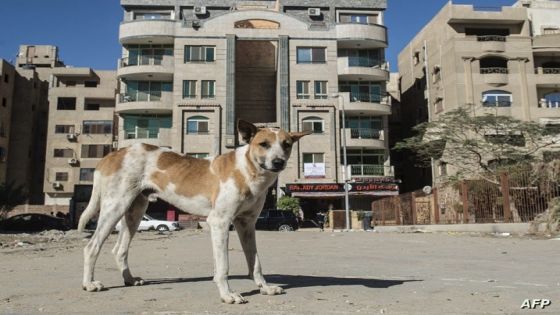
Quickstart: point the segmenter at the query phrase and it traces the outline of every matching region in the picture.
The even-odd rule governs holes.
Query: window
[[[328,90],[327,92],[328,81],[315,81],[315,93],[314,95],[315,99],[327,99],[328,97]]]
[[[55,180],[60,182],[64,182],[68,181],[68,173],[66,172],[56,172],[55,175]]]
[[[482,105],[485,107],[510,107],[512,103],[512,94],[506,91],[496,90],[489,90],[491,91],[486,91],[482,93]]]
[[[183,97],[184,99],[189,98],[196,98],[196,81],[194,80],[184,80],[183,83]]]
[[[324,123],[322,119],[318,117],[308,117],[303,120],[302,125],[302,130],[305,131],[311,131],[314,133],[323,133],[324,131]]]
[[[82,181],[93,181],[93,177],[95,169],[96,168],[81,168],[80,171],[80,176],[79,180]]]
[[[99,110],[100,106],[100,104],[92,103],[86,103],[84,106],[84,110],[90,111],[91,110],[95,110],[95,111]]]
[[[413,63],[414,65],[418,65],[420,61],[420,53],[419,51],[415,51],[412,58],[413,58]]]
[[[339,81],[339,92],[350,92],[350,102],[365,102],[380,103],[382,100],[382,89],[381,85],[377,82],[361,81]]]
[[[303,153],[303,172],[305,178],[324,178],[326,174],[324,159],[324,153]]]
[[[380,49],[367,50],[347,49],[339,50],[339,57],[348,57],[348,67],[369,67],[382,66],[383,62],[383,55]]]
[[[85,134],[111,134],[113,125],[112,126],[112,121],[108,120],[93,120],[89,121],[84,121],[83,124],[82,133]]]
[[[202,88],[201,95],[203,99],[206,98],[215,98],[215,81],[213,80],[202,80],[201,84]]]
[[[448,172],[446,171],[448,171],[447,167],[448,163],[443,161],[440,161],[438,167],[439,175],[442,176],[447,176]]]
[[[215,46],[194,46],[186,45],[185,48],[184,62],[215,62]]]
[[[150,81],[126,81],[126,94],[122,101],[127,102],[144,101],[153,102],[157,102],[161,100],[162,94],[164,92],[172,92],[172,82]]]
[[[7,106],[7,99],[6,98],[2,98],[2,106],[5,107]]]
[[[54,149],[53,157],[60,158],[73,158],[74,156],[74,152],[72,149],[68,148],[63,148],[65,149]]]
[[[324,47],[297,47],[297,64],[314,63],[326,63],[326,56],[325,52],[326,48]]]
[[[553,92],[544,95],[544,99],[543,97],[540,102],[540,106],[546,108],[560,108],[560,92]]]
[[[148,65],[162,65],[165,60],[171,60],[173,55],[173,45],[125,45],[125,47],[128,51],[128,57],[122,59],[120,66],[123,67],[131,66]]]
[[[69,134],[74,133],[74,125],[55,125],[55,134]]]
[[[68,87],[75,87],[76,85],[76,81],[72,80],[69,80],[65,82],[65,86]]]
[[[342,23],[365,24],[377,24],[378,17],[374,14],[358,13],[340,13],[339,18],[339,22]]]
[[[441,80],[441,70],[439,66],[434,66],[432,74],[432,82],[435,83],[436,83]]]
[[[96,81],[85,81],[84,84],[85,87],[90,88],[94,88],[98,86],[98,82]]]
[[[543,35],[560,34],[560,28],[552,26],[553,27],[543,27],[542,29],[542,33]]]
[[[168,12],[136,12],[134,15],[134,19],[137,20],[150,20],[167,19],[171,19],[171,14]]]
[[[383,128],[383,119],[380,117],[369,117],[366,116],[362,117],[346,117],[345,126],[348,129],[350,129],[350,134],[352,139],[380,139]]]
[[[82,149],[81,156],[83,158],[101,158],[105,156],[111,152],[111,145],[99,144],[97,145],[82,145]]]
[[[480,73],[483,74],[489,74],[496,73],[507,74],[508,72],[507,59],[498,57],[486,57],[488,58],[483,58],[479,60],[480,66]]]
[[[4,81],[5,83],[9,83],[9,76],[10,75],[6,74],[4,76]]]
[[[124,122],[124,131],[126,139],[155,139],[159,138],[161,129],[168,129],[172,127],[172,120],[171,115],[152,116],[152,115],[126,115],[122,115]]]
[[[209,157],[209,153],[187,153],[188,156],[195,158],[203,159]]]
[[[351,176],[383,176],[385,167],[384,164],[385,158],[385,154],[384,150],[355,149],[347,149],[347,163],[349,166]],[[341,160],[340,164],[343,164],[343,160]],[[341,154],[342,157],[342,151]]]
[[[7,149],[3,148],[5,147],[0,147],[0,163],[6,162],[7,160]]]
[[[308,99],[310,98],[309,91],[309,85],[310,81],[296,81],[296,87],[297,99]]]
[[[203,116],[193,116],[187,120],[187,128],[186,133],[189,134],[197,134],[208,133],[209,129],[208,118]]]
[[[74,97],[59,97],[57,101],[57,110],[75,110],[76,108],[76,98]]]

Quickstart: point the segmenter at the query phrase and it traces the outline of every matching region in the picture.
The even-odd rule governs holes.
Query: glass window
[[[326,47],[297,47],[297,63],[326,63],[326,53],[325,55]]]
[[[112,128],[113,126],[112,121],[108,120],[93,120],[89,121],[84,121],[83,124],[82,133],[85,134],[112,134]]]
[[[55,133],[58,134],[67,134],[74,133],[74,125],[55,125]]]
[[[201,84],[202,88],[201,97],[204,98],[215,98],[215,81],[213,80],[202,80]]]
[[[314,133],[323,133],[324,131],[324,123],[322,119],[318,117],[308,117],[310,118],[305,118],[302,123],[302,130],[305,131],[311,131]]]
[[[327,99],[328,97],[328,93],[327,89],[328,83],[327,81],[315,81],[315,99]]]
[[[382,90],[381,85],[375,82],[363,81],[341,81],[339,84],[339,92],[350,92],[350,102],[363,102],[380,103],[382,99]]]
[[[194,80],[184,80],[183,83],[183,98],[196,98],[196,81]]]
[[[211,62],[215,61],[215,46],[196,46],[186,45],[185,48],[184,62]]]
[[[347,129],[350,129],[351,138],[356,139],[380,139],[381,133],[383,129],[383,122],[382,118],[378,117],[346,117],[345,125]]]
[[[189,134],[199,134],[208,133],[209,129],[208,118],[203,116],[194,116],[187,119],[186,133]]]
[[[147,115],[123,115],[124,123],[124,130],[126,139],[155,139],[159,138],[160,129],[168,129],[172,127],[172,119],[170,115],[157,116]]]
[[[172,82],[150,81],[126,81],[126,94],[124,97],[124,101],[127,102],[141,101],[148,102],[152,101],[155,102],[160,101],[162,96],[162,92],[168,92],[172,91]]]
[[[309,85],[310,81],[296,81],[296,87],[297,95],[297,99],[308,99],[310,98],[309,91]]]
[[[85,81],[84,84],[84,86],[90,88],[94,88],[98,86],[98,82],[96,81]]]
[[[56,172],[55,175],[55,180],[60,182],[64,182],[68,181],[68,173],[66,172]]]
[[[324,154],[322,153],[303,153],[303,162],[306,163],[324,163]]]
[[[83,158],[101,158],[105,156],[111,152],[111,145],[101,144],[98,144],[94,145],[82,145],[82,149],[81,156]]]
[[[364,24],[377,24],[377,20],[378,18],[376,14],[354,13],[340,13],[339,18],[339,22],[342,23]]]
[[[93,181],[93,177],[95,169],[96,168],[81,168],[80,171],[80,181]]]
[[[489,90],[491,91],[486,91],[482,93],[482,105],[485,107],[510,107],[512,103],[512,96],[510,92],[499,90]]]
[[[76,108],[76,98],[74,97],[59,97],[57,101],[57,110],[75,110]]]
[[[64,149],[54,149],[53,156],[53,157],[62,158],[73,158],[74,156],[74,152],[72,149],[66,148],[62,148]]]

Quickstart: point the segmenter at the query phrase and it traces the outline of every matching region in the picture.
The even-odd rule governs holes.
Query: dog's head
[[[252,124],[242,120],[238,120],[238,130],[240,141],[245,144],[249,145],[249,158],[257,164],[262,170],[273,172],[281,172],[286,166],[291,153],[293,144],[302,137],[312,132],[286,132],[285,130],[272,128],[258,128]]]

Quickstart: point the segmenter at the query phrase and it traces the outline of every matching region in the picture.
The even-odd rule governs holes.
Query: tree
[[[277,205],[278,208],[286,211],[290,211],[294,213],[297,217],[300,208],[299,199],[294,197],[288,196],[283,196],[279,198]]]
[[[463,107],[438,116],[437,120],[420,124],[414,128],[417,134],[396,144],[394,149],[401,150],[409,150],[415,153],[423,164],[429,163],[433,160],[437,160],[450,166],[457,172],[452,176],[456,179],[469,178],[482,178],[494,182],[499,171],[530,167],[541,160],[539,151],[544,148],[556,143],[548,130],[543,126],[533,122],[520,121],[511,117],[485,113],[481,115],[476,115]]]
[[[8,183],[4,183],[0,184],[0,217],[4,216],[16,206],[25,202],[27,198],[24,190],[23,186],[17,186],[12,182]]]

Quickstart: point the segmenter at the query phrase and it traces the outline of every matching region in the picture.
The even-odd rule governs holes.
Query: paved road
[[[232,232],[230,239],[231,286],[250,300],[246,305],[224,305],[219,300],[217,290],[211,279],[213,269],[208,232],[181,231],[170,235],[159,235],[149,232],[141,233],[133,243],[130,260],[132,271],[149,281],[144,287],[123,287],[110,250],[117,236],[113,234],[104,247],[96,268],[96,276],[109,290],[95,293],[81,291],[82,248],[85,243],[81,238],[22,247],[0,249],[0,313],[137,313],[190,314],[209,313],[260,314],[343,314],[352,313],[375,314],[505,314],[515,313],[538,314],[560,314],[560,240],[533,240],[525,238],[480,236],[453,234],[411,234],[352,232],[348,233],[316,232],[257,232],[260,254],[268,282],[282,285],[287,293],[279,296],[261,296],[252,282],[244,277],[246,270],[244,258],[236,235]],[[521,311],[520,307],[524,299],[549,298],[553,304],[544,310]]]

